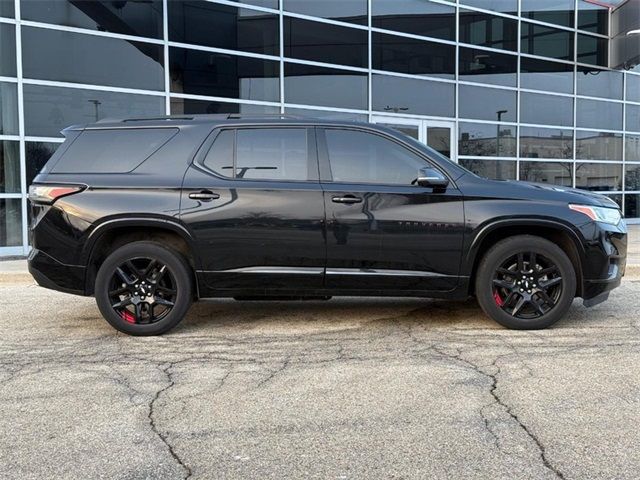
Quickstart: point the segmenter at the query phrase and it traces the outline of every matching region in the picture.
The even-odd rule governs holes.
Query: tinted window
[[[459,72],[461,80],[508,86],[516,86],[517,59],[516,55],[501,54],[486,50],[474,49],[470,48],[460,47],[459,54]]]
[[[328,63],[361,67],[367,67],[368,58],[367,47],[368,36],[366,31],[358,29],[299,19],[298,18],[284,17],[284,55],[288,57]]]
[[[176,134],[178,129],[141,129],[85,130],[69,147],[64,154],[52,168],[51,173],[122,173],[131,171],[143,162]]]
[[[626,74],[626,100],[631,101],[640,102],[640,75]]]
[[[163,46],[93,35],[22,26],[22,52],[24,77],[30,78],[143,89],[164,90]]]
[[[327,129],[326,134],[327,145],[333,180],[337,182],[409,185],[418,175],[419,169],[427,166],[424,160],[405,148],[383,137],[365,132],[345,130]]]
[[[573,99],[569,97],[555,96],[533,93],[521,92],[521,101],[520,105],[521,111],[521,122],[543,125],[547,125],[573,126]]]
[[[278,114],[280,110],[279,106],[257,105],[240,103],[224,102],[205,100],[198,100],[173,97],[170,102],[171,114],[175,115],[190,114],[206,114],[229,113],[254,114]]]
[[[514,91],[499,89],[495,89],[465,85],[459,85],[459,117],[464,118],[487,120],[510,121],[516,121],[516,92]]]
[[[573,182],[572,171],[573,173],[573,167],[571,163],[549,162],[520,161],[520,180],[541,183],[546,183],[571,187]]]
[[[264,179],[305,181],[310,179],[307,152],[307,136],[306,129],[294,128],[285,129],[265,128],[263,129],[239,129],[236,133],[236,157],[235,174],[236,178],[251,179]]]
[[[15,141],[0,141],[0,193],[17,193],[21,192],[19,142]]]
[[[32,183],[34,178],[40,171],[62,143],[44,142],[32,142],[30,141],[25,143],[26,155],[26,176],[27,186]]]
[[[497,11],[499,12],[513,14],[513,15],[517,14],[518,7],[517,6],[517,0],[462,0],[458,3],[485,9]]]
[[[521,83],[521,87],[524,88],[562,93],[573,93],[574,85],[574,70],[573,65],[557,62],[521,57],[521,73],[520,77]]]
[[[552,23],[569,27],[574,27],[574,0],[522,0],[522,16],[528,18],[548,23]]]
[[[595,33],[599,33],[604,35],[608,35],[608,7],[603,5],[599,5],[583,0],[578,0],[578,28],[584,30]]]
[[[512,180],[516,179],[516,161],[498,160],[474,159],[460,159],[459,163],[470,171],[479,176],[485,178],[503,180],[511,179]]]
[[[629,218],[640,217],[640,195],[625,195],[625,216]]]
[[[455,115],[454,109],[455,103],[455,85],[449,83],[374,74],[372,78],[372,101],[374,110],[387,112],[402,113],[402,112],[434,116],[451,117]]]
[[[625,160],[628,161],[640,162],[640,136],[627,134],[625,137]],[[640,184],[640,177],[638,181]],[[640,190],[640,188],[637,189]]]
[[[7,17],[13,17],[15,16],[14,7],[14,1],[12,0],[0,0],[0,16]]]
[[[17,85],[18,84],[6,82],[0,82],[0,134],[9,135],[18,135],[18,108]]]
[[[604,66],[608,66],[608,39],[589,35],[578,34],[577,61],[594,65]]]
[[[344,112],[330,111],[312,109],[289,107],[285,107],[285,113],[287,114],[334,120],[342,120],[364,122],[368,122],[368,115],[364,114]]]
[[[16,54],[15,31],[15,26],[8,24],[0,23],[0,76],[16,77]]]
[[[203,160],[203,164],[212,171],[222,176],[229,177],[233,177],[233,153],[235,137],[234,130],[222,130],[217,136],[214,142]]]
[[[368,87],[367,73],[290,63],[285,63],[284,96],[287,103],[362,109],[367,109]]]
[[[171,82],[171,88],[172,92],[243,99],[271,101],[279,101],[279,62],[226,54],[178,48],[170,48]]]
[[[424,36],[433,37],[449,40],[455,40],[456,19],[455,14],[455,7],[440,4],[422,0],[372,0],[372,26],[380,28]]]
[[[24,109],[26,134],[33,136],[60,136],[60,131],[70,125],[78,123],[90,123],[108,117],[123,117],[165,115],[164,96],[141,95],[103,91],[34,85],[24,84]]]
[[[455,46],[448,45],[410,38],[384,34],[373,32],[372,37],[372,60],[374,69],[420,75],[429,75],[447,78],[454,78],[455,70]]]
[[[622,99],[623,85],[623,74],[619,72],[603,70],[587,67],[577,66],[577,93],[581,95],[617,99]]]
[[[262,7],[269,8],[278,9],[279,5],[278,0],[239,0],[239,3],[243,3]]]
[[[573,48],[573,32],[546,27],[526,22],[522,22],[521,29],[521,52],[535,55],[568,60],[573,60],[574,55]]]
[[[492,15],[478,12],[460,10],[460,42],[515,51],[517,50],[517,20]]]
[[[631,165],[627,165],[625,169],[625,189],[629,191],[640,191],[640,164],[633,164]]]
[[[576,188],[594,191],[618,191],[622,190],[622,164],[590,163],[576,163]]]
[[[605,132],[581,131],[576,131],[576,159],[585,160],[591,160],[600,161],[605,160],[622,161],[622,134],[617,134]]]
[[[22,246],[22,218],[21,211],[22,199],[0,199],[0,247],[9,246]]]
[[[611,130],[622,130],[622,103],[616,103],[584,99],[577,99],[577,126],[581,127]]]
[[[196,44],[233,50],[239,50],[257,53],[279,55],[279,23],[277,15],[260,11],[201,1],[185,1],[179,2],[173,1],[168,3],[169,29],[169,39],[176,42]]]
[[[125,34],[158,38],[162,38],[162,19],[163,15],[162,0],[129,1],[117,2],[106,0],[22,0],[21,5],[21,18],[25,19],[74,27]]]
[[[284,10],[307,15],[331,19],[363,25],[367,25],[367,0],[324,0],[320,1],[300,0],[283,0],[283,6]]]
[[[573,130],[556,129],[535,127],[520,127],[520,156],[524,158],[568,159],[573,159]]]
[[[477,123],[459,122],[459,154],[469,156],[491,156],[516,157],[516,127],[505,125]]]
[[[626,106],[626,130],[631,131],[640,132],[640,106],[636,105],[628,104]]]

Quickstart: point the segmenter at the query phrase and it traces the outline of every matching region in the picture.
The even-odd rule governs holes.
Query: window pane
[[[636,161],[640,162],[640,136],[636,135],[632,135],[626,134],[625,153],[625,161]]]
[[[0,141],[0,193],[18,193],[21,191],[20,178],[20,165],[19,142],[13,141]]]
[[[285,63],[284,98],[287,103],[361,109],[367,109],[368,101],[368,79],[366,73],[306,65]]]
[[[364,122],[368,122],[368,115],[355,113],[330,111],[309,109],[286,107],[284,112],[288,114],[311,118],[333,120],[342,120]]]
[[[569,97],[554,96],[534,93],[521,92],[521,122],[526,123],[545,125],[573,126],[573,99]]]
[[[610,164],[580,163],[576,165],[576,188],[594,191],[617,191],[622,190],[622,165]]]
[[[453,79],[455,74],[455,46],[440,44],[432,42],[373,32],[372,37],[372,60],[374,69],[420,75],[427,75],[445,78]]]
[[[573,167],[571,163],[551,162],[520,161],[520,180],[525,181],[541,183],[546,183],[570,187],[572,186],[572,171]]]
[[[320,1],[300,0],[283,0],[283,10],[317,17],[326,18],[363,25],[367,25],[367,0],[324,0]]]
[[[631,101],[640,102],[640,75],[626,74],[626,100]]]
[[[464,118],[488,120],[516,121],[516,92],[514,91],[471,86],[467,85],[459,85],[459,117]]]
[[[573,47],[573,32],[546,27],[526,22],[522,22],[521,29],[521,52],[541,56],[567,60],[573,60],[574,56]]]
[[[495,160],[473,159],[460,159],[459,163],[470,171],[479,176],[485,178],[499,180],[516,180],[516,161]]]
[[[40,79],[155,90],[164,90],[163,46],[99,36],[22,26],[22,40],[24,77]]]
[[[622,194],[602,194],[605,196],[609,198],[619,205],[619,207],[622,208]]]
[[[122,173],[129,172],[135,169],[169,141],[178,132],[178,128],[127,128],[129,129],[85,130],[79,136],[67,149],[64,154],[51,168],[51,173]]]
[[[33,85],[24,84],[24,106],[26,135],[55,137],[60,135],[61,130],[73,124],[91,123],[104,118],[165,115],[164,96],[140,95],[79,89]]]
[[[520,156],[524,158],[568,159],[573,159],[573,131],[571,130],[541,128],[537,127],[520,127]]]
[[[601,129],[618,130],[622,130],[622,104],[609,102],[584,99],[577,99],[577,126],[581,127]]]
[[[280,108],[276,106],[245,104],[204,100],[197,100],[171,97],[171,115],[194,114],[211,114],[228,113],[253,114],[279,114]]]
[[[608,39],[586,35],[578,34],[577,61],[594,65],[604,66],[608,66]]]
[[[170,48],[171,92],[252,100],[273,101],[280,101],[279,86],[279,62],[275,61],[179,48]]]
[[[523,88],[562,93],[573,93],[574,85],[574,67],[570,64],[534,59],[526,57],[521,57],[521,87]]]
[[[279,5],[278,0],[239,0],[239,3],[242,3],[257,6],[268,8],[277,9],[279,8]]]
[[[640,164],[633,164],[631,165],[626,165],[625,170],[625,189],[628,191],[640,191]]]
[[[27,187],[32,183],[34,178],[40,171],[62,143],[42,142],[25,142],[26,156],[26,173]]]
[[[234,130],[222,130],[217,136],[214,142],[203,160],[203,164],[208,168],[217,174],[226,177],[233,177],[233,154],[235,134]]]
[[[22,226],[21,203],[21,199],[0,199],[0,247],[21,246],[22,244]]]
[[[604,35],[608,35],[608,7],[599,5],[582,0],[578,0],[578,28],[584,30],[595,33],[599,33]]]
[[[284,55],[288,57],[321,62],[360,67],[367,67],[368,61],[368,36],[367,31],[363,30],[294,18],[284,17]]]
[[[413,34],[455,41],[456,20],[455,15],[455,7],[444,5],[422,0],[405,0],[401,2],[397,0],[372,0],[372,26],[380,28]]]
[[[516,157],[516,127],[496,124],[483,124],[459,122],[459,147],[458,151],[459,155],[478,156]]]
[[[458,3],[488,10],[492,10],[504,13],[508,13],[516,16],[518,10],[517,5],[517,0],[462,0]]]
[[[640,132],[640,106],[630,104],[626,104],[626,130],[631,131]]]
[[[162,38],[162,20],[163,16],[162,5],[162,0],[129,1],[119,2],[100,0],[21,0],[21,15],[22,19],[108,32],[157,38]]]
[[[580,95],[616,99],[622,100],[623,84],[623,74],[619,72],[602,70],[601,69],[577,66],[577,93]]]
[[[14,4],[14,0],[0,0],[0,16],[4,17],[8,17],[12,18],[15,17]]]
[[[455,117],[455,85],[449,83],[374,74],[372,78],[372,100],[373,110],[398,113],[406,113],[446,117]]]
[[[478,12],[464,10],[460,9],[460,42],[476,45],[516,51],[517,49],[517,20],[505,18]]]
[[[247,179],[265,179],[305,181],[309,179],[306,130],[297,128],[285,129],[266,129],[237,129],[236,149],[236,177]]]
[[[9,135],[16,135],[19,133],[18,122],[18,108],[17,85],[18,84],[6,82],[0,82],[0,134]]]
[[[333,179],[337,182],[409,185],[418,175],[419,169],[427,166],[426,162],[412,152],[393,142],[380,136],[363,132],[346,130],[326,129],[326,136],[327,144]]]
[[[256,10],[242,8],[202,1],[188,1],[180,2],[172,1],[168,3],[169,39],[173,41],[227,49],[274,55],[279,55],[279,21],[277,15]]]
[[[8,24],[0,23],[0,76],[14,77],[17,75],[16,70],[16,51],[15,26]]]
[[[640,195],[625,195],[625,218],[636,218],[640,217]]]
[[[574,0],[522,0],[522,17],[528,18],[548,23],[552,23],[573,28],[574,24]]]
[[[459,72],[461,80],[508,86],[516,86],[517,60],[516,55],[501,54],[485,50],[460,47],[459,52]]]
[[[605,160],[622,161],[622,134],[617,134],[605,132],[576,131],[576,159],[583,160],[593,160],[600,161]]]

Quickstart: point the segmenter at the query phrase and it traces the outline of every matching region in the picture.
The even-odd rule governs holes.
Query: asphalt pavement
[[[17,276],[0,283],[0,479],[141,479],[145,478],[278,479],[420,479],[429,478],[554,479],[636,479],[640,470],[640,277],[628,277],[608,302],[587,310],[577,300],[567,317],[553,328],[536,332],[507,331],[486,318],[473,301],[459,303],[410,299],[338,299],[322,302],[240,302],[221,300],[198,303],[175,331],[162,337],[136,338],[119,334],[102,320],[93,300],[45,290]]]

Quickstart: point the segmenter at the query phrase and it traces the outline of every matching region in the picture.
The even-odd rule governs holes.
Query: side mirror
[[[431,187],[435,189],[443,189],[447,187],[449,183],[449,179],[445,176],[439,171],[433,168],[427,167],[420,169],[418,176],[414,183],[420,186],[425,187]]]

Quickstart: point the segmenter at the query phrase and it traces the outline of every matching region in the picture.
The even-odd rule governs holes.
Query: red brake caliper
[[[135,323],[135,316],[125,309],[121,312],[120,313],[121,317],[126,321],[129,323]]]
[[[497,291],[496,292],[495,290],[493,295],[495,303],[500,307],[502,307],[504,304],[504,300],[502,299]]]

